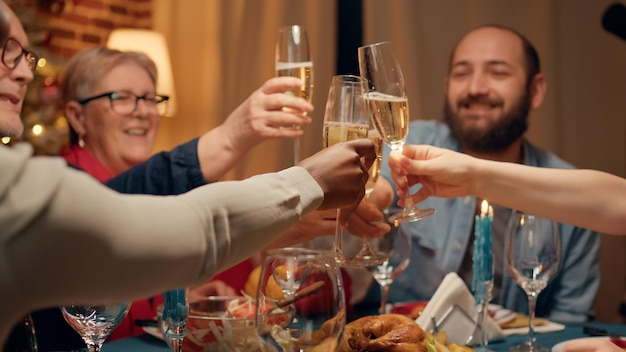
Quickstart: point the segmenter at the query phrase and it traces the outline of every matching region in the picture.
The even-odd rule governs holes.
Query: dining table
[[[537,333],[536,338],[539,344],[550,348],[562,342],[579,338],[590,337],[589,329],[596,333],[605,333],[609,335],[615,335],[626,336],[626,324],[617,324],[609,323],[591,322],[591,323],[572,325],[566,325],[563,330],[549,333]],[[164,341],[150,334],[145,334],[137,336],[123,339],[103,344],[102,352],[171,352]],[[521,343],[525,340],[526,335],[509,335],[503,340],[489,343],[489,349],[498,352],[508,352],[510,347]],[[586,330],[583,326],[587,326]]]

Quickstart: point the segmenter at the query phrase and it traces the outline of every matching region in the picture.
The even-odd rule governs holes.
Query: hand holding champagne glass
[[[398,62],[395,58],[390,41],[363,46],[358,48],[358,55],[360,74],[367,80],[368,88],[365,98],[369,105],[369,110],[375,126],[383,140],[392,150],[392,152],[401,151],[408,133],[409,115],[408,102],[404,87],[404,79]],[[419,209],[412,204],[409,191],[407,189],[406,205],[402,212],[391,216],[389,220],[394,223],[416,221],[434,214],[435,209]]]
[[[312,101],[313,89],[314,85],[313,78],[313,63],[309,48],[307,32],[303,26],[295,25],[284,27],[279,29],[276,43],[275,68],[277,76],[291,76],[299,78],[303,83],[299,91],[291,91],[286,93],[301,97],[310,102]],[[294,139],[294,164],[297,164],[299,160],[299,139]]]

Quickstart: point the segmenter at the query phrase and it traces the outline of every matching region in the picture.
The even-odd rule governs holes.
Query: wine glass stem
[[[299,163],[300,147],[300,138],[295,138],[293,142],[293,150],[294,156],[293,154],[294,160],[294,165],[296,165]]]
[[[342,234],[343,230],[340,224],[340,211],[341,210],[337,209],[336,221],[335,238],[335,254],[339,256],[343,255],[342,254]]]
[[[408,187],[405,194],[405,206],[403,211],[409,211],[415,207],[415,206],[411,197],[410,190]],[[404,179],[406,184],[408,184],[408,180],[406,175],[404,175]]]
[[[528,294],[529,324],[529,328],[528,335],[526,339],[526,344],[529,346],[533,346],[536,341],[534,330],[534,323],[536,303],[538,293],[534,292]]]
[[[183,348],[182,339],[173,339],[172,343],[172,347],[175,352],[183,352]]]
[[[478,322],[480,324],[481,332],[481,339],[480,348],[483,352],[487,350],[488,341],[487,336],[487,330],[485,322],[485,313],[487,309],[487,305],[488,301],[486,300],[482,300],[479,309],[480,309],[479,313]]]
[[[405,206],[402,211],[403,214],[409,213],[413,210],[415,206],[411,198],[410,188],[407,187],[407,189],[405,193]],[[405,144],[403,144],[395,148],[394,152],[402,154],[403,146]],[[402,177],[404,177],[405,184],[409,185],[408,184],[408,179],[406,174]]]
[[[365,236],[361,236],[360,240],[361,244],[361,245],[359,253],[363,255],[372,255],[372,250],[370,246],[369,237]],[[365,200],[368,200],[371,193],[366,191],[366,193],[364,197]]]
[[[381,314],[385,314],[386,312],[386,306],[388,301],[389,285],[381,285],[381,302],[379,312]]]

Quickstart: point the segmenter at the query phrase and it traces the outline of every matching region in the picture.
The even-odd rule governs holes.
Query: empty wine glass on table
[[[403,75],[399,64],[393,53],[391,42],[382,42],[364,46],[358,48],[358,56],[360,75],[367,80],[368,92],[365,96],[373,122],[384,142],[395,152],[402,150],[408,133],[409,119],[409,110],[408,101],[405,91],[405,85]],[[416,221],[434,214],[435,210],[430,208],[426,209],[417,208],[411,201],[410,193],[407,189],[406,206],[400,213],[391,215],[390,220],[394,223]]]
[[[380,285],[381,293],[381,301],[379,311],[380,315],[387,313],[387,309],[389,288],[397,276],[403,272],[410,262],[411,242],[408,232],[402,231],[396,226],[392,226],[392,230],[379,239],[374,237],[367,238],[368,246],[374,254],[370,261],[371,265],[367,265],[366,267],[376,281]]]
[[[282,248],[267,251],[262,266],[257,295],[256,307],[257,331],[266,347],[262,350],[280,350],[288,352],[327,351],[336,351],[346,320],[345,294],[338,264],[334,259],[331,251],[296,248]]]
[[[67,305],[61,307],[62,314],[67,323],[77,332],[85,342],[90,352],[99,352],[103,344],[109,335],[121,322],[126,316],[132,303],[128,302],[122,302],[124,303],[105,305]]]
[[[550,349],[538,344],[534,334],[534,322],[536,301],[539,294],[558,273],[560,262],[560,236],[557,223],[535,215],[522,212],[514,211],[511,216],[506,232],[506,259],[508,270],[515,282],[524,290],[528,297],[529,333],[524,343],[511,347],[508,351],[515,352],[549,352]]]
[[[364,79],[358,76],[350,75],[337,75],[332,78],[325,110],[323,133],[323,144],[325,148],[341,142],[363,138],[367,138],[369,129],[367,107],[363,98],[366,91],[366,83]],[[337,217],[334,248],[335,258],[342,266],[360,266],[352,262],[351,258],[347,257],[343,251],[342,245],[343,229],[339,222],[340,210],[337,210]]]
[[[280,28],[278,32],[275,55],[275,65],[276,75],[280,77],[285,76],[291,76],[299,78],[303,83],[299,91],[286,92],[296,96],[302,97],[310,102],[312,101],[314,84],[313,77],[313,63],[309,48],[307,31],[303,26],[295,25]],[[299,138],[294,139],[294,165],[299,162],[300,144]]]

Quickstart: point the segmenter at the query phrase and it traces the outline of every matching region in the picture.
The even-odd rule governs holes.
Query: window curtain
[[[405,75],[412,119],[441,119],[443,99],[443,83],[451,50],[464,33],[480,25],[493,23],[509,26],[525,35],[537,47],[548,82],[547,96],[541,108],[531,113],[528,136],[535,144],[552,151],[578,167],[598,169],[626,177],[626,42],[603,30],[600,24],[603,13],[615,0],[436,0],[363,0],[363,44],[391,40]],[[322,122],[330,78],[336,73],[336,22],[337,0],[154,0],[154,28],[165,34],[169,44],[179,102],[179,116],[162,119],[156,150],[168,149],[218,125],[244,100],[274,74],[274,43],[278,26],[300,24],[308,27],[315,68],[315,84],[313,121],[302,138],[302,156],[311,155],[321,148]],[[624,278],[626,238],[611,238],[611,245],[603,245],[601,256],[603,268],[620,268],[602,281],[597,308],[598,318],[611,320],[615,315],[616,305],[624,291]],[[266,141],[249,152],[240,165],[227,175],[227,179],[239,179],[259,173],[279,170],[292,165],[292,141]]]
[[[221,124],[233,110],[268,79],[274,76],[274,59],[276,34],[279,27],[294,24],[307,26],[314,65],[313,121],[306,129],[301,139],[301,159],[320,150],[322,146],[322,120],[331,77],[335,74],[336,38],[336,0],[266,0],[262,1],[242,0],[155,0],[154,28],[165,34],[169,45],[179,103],[179,116],[162,120],[157,141],[157,150],[170,148]],[[226,179],[240,179],[259,173],[276,171],[293,165],[292,140],[270,140],[262,143],[250,151],[238,166],[227,175]]]

